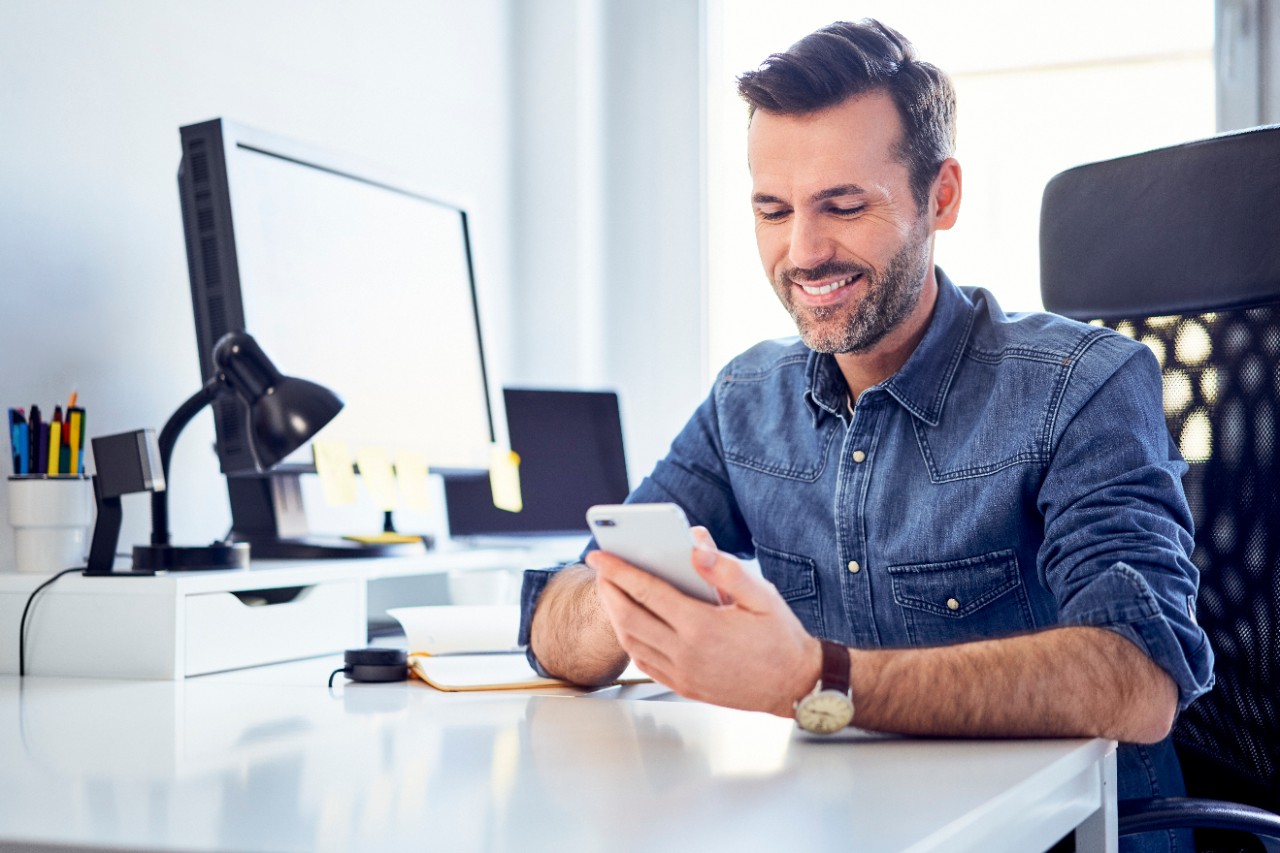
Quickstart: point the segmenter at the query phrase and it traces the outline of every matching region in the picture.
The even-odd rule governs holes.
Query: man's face
[[[860,353],[871,349],[913,312],[932,267],[931,219],[918,210],[911,193],[908,169],[894,153],[903,128],[890,96],[872,92],[814,114],[793,116],[756,111],[748,135],[748,153],[753,182],[753,205],[758,246],[764,267],[783,305],[789,310],[807,347],[821,352]]]

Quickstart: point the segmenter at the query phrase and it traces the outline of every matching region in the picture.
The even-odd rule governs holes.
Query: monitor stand
[[[310,533],[307,526],[300,482],[301,473],[276,472],[267,474],[227,475],[227,480],[232,516],[232,529],[228,538],[233,542],[244,542],[250,545],[251,559],[334,559],[413,556],[424,553],[428,545],[422,542],[408,543],[366,543],[330,536],[318,536]]]

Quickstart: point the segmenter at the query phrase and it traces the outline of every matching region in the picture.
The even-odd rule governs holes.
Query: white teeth
[[[801,284],[801,288],[807,293],[815,296],[828,294],[852,282],[856,276],[852,276],[845,279],[836,281],[820,287],[812,287]]]

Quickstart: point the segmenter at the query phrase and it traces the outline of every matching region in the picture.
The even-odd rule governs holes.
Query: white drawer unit
[[[555,564],[559,560],[535,548],[490,549],[447,547],[426,554],[403,558],[254,562],[249,570],[175,572],[154,576],[85,577],[79,574],[65,575],[39,594],[28,615],[26,669],[29,675],[172,679],[323,655],[367,645],[368,581],[447,574],[476,573],[477,577]],[[18,628],[22,610],[33,590],[50,576],[26,573],[0,573],[0,674],[18,674]]]
[[[27,616],[26,671],[30,675],[171,679],[321,655],[366,645],[366,570],[358,560],[263,569],[176,573],[151,577],[86,577],[68,574],[40,593]],[[18,673],[18,625],[24,605],[43,575],[0,575],[0,674]]]

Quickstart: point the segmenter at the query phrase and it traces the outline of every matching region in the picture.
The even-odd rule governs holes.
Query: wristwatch
[[[854,714],[850,680],[850,657],[848,648],[841,644],[822,640],[822,669],[820,677],[813,690],[795,702],[794,708],[796,721],[800,729],[817,734],[829,734],[840,730],[851,724]]]

